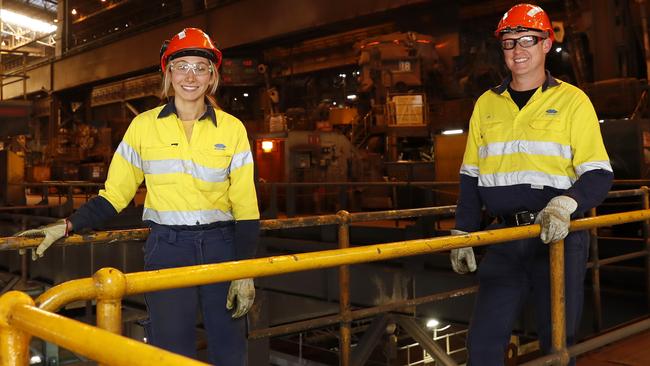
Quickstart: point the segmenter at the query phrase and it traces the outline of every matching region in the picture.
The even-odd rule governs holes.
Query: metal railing
[[[153,365],[175,366],[179,365],[198,366],[207,364],[130,339],[100,328],[91,326],[38,308],[34,306],[34,300],[26,294],[18,291],[10,291],[0,297],[0,366],[7,366],[26,365],[29,358],[29,342],[31,336],[36,336],[47,341],[58,344],[72,350],[84,356],[104,364],[148,366]]]
[[[408,217],[452,213],[454,206],[447,207],[351,214],[344,212],[334,215],[277,220],[264,220],[262,227],[268,229],[339,224],[339,247],[344,249],[290,255],[165,270],[124,274],[114,269],[102,269],[91,278],[70,281],[54,287],[39,297],[35,302],[42,310],[55,311],[72,301],[97,299],[97,325],[116,333],[121,333],[121,300],[123,296],[179,287],[193,286],[242,278],[267,276],[284,273],[384,260],[470,246],[486,245],[506,241],[534,237],[540,234],[538,225],[480,232],[459,236],[413,240],[353,248],[349,248],[349,224],[354,222],[403,218]],[[458,296],[477,291],[475,286],[460,290],[392,303],[376,307],[351,311],[349,302],[349,272],[340,269],[341,294],[340,311],[338,315],[250,332],[251,339],[289,333],[322,325],[341,323],[341,358],[343,366],[349,364],[350,352],[350,333],[349,325],[352,320],[444,298]],[[650,217],[650,212],[647,208],[647,188],[623,192],[612,192],[609,196],[644,195],[644,210],[577,220],[572,223],[572,230],[584,230],[604,226],[637,221],[647,221]],[[553,277],[553,345],[562,361],[572,352],[579,352],[572,348],[567,352],[564,342],[564,336],[558,331],[560,324],[564,324],[563,311],[560,307],[563,289],[563,275]],[[82,237],[76,235],[65,239],[65,245],[145,239],[149,229],[123,231],[102,232]],[[34,247],[40,239],[19,238],[2,238],[0,242],[0,250]],[[552,245],[551,255],[552,273],[563,273],[561,242]]]

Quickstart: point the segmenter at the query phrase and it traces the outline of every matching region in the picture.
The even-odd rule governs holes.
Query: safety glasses
[[[508,39],[501,39],[501,46],[503,50],[510,50],[514,49],[517,44],[523,48],[528,48],[533,46],[537,44],[541,40],[547,39],[543,37],[532,35],[526,35],[518,38]]]
[[[212,66],[208,64],[200,62],[198,63],[190,63],[183,61],[175,62],[170,63],[170,68],[172,71],[184,74],[189,74],[190,70],[194,73],[195,76],[204,76],[210,74],[212,71]]]

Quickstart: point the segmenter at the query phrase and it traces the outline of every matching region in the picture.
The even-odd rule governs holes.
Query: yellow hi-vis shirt
[[[260,219],[253,176],[254,171],[251,151],[245,128],[238,119],[220,110],[215,110],[216,121],[212,121],[208,113],[194,124],[191,139],[188,143],[181,121],[175,113],[161,113],[163,106],[145,112],[135,117],[130,125],[111,162],[105,187],[99,194],[111,203],[118,213],[128,205],[142,181],[146,181],[147,191],[142,219],[165,225],[200,225],[223,221]]]
[[[486,92],[478,99],[471,118],[468,139],[460,173],[478,178],[478,187],[500,187],[525,184],[535,188],[546,186],[564,190],[570,188],[581,175],[591,170],[602,169],[612,172],[608,156],[603,144],[597,117],[590,100],[581,90],[565,82],[559,82],[548,75],[547,83],[536,90],[525,107],[520,110],[504,87]]]

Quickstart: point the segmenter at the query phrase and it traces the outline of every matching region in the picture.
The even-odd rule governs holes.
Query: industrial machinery
[[[462,153],[446,154],[464,143],[464,136],[460,140],[444,138],[440,132],[453,129],[462,134],[462,129],[467,123],[472,106],[471,100],[459,98],[458,85],[445,76],[447,67],[436,49],[434,37],[414,32],[394,32],[374,35],[375,29],[371,29],[356,38],[347,33],[318,40],[310,40],[304,47],[304,53],[292,54],[288,61],[282,58],[288,53],[276,50],[268,52],[267,57],[272,63],[259,69],[265,75],[266,105],[265,132],[256,136],[255,152],[260,180],[267,182],[322,182],[399,180],[404,181],[434,181],[439,177],[446,180],[457,175]],[[311,62],[310,52],[322,54],[326,45],[339,44],[346,41],[354,52],[354,57],[322,63],[322,69],[316,71],[313,64],[301,65],[295,59]],[[361,208],[396,208],[395,195],[399,201],[400,192],[395,193],[382,188],[369,188],[363,192]],[[292,68],[310,72],[291,76],[290,81],[286,75],[285,62],[292,62]],[[447,156],[443,165],[435,166],[435,151]],[[274,79],[269,81],[269,71],[275,64]],[[300,87],[306,88],[301,95],[294,90]],[[454,172],[439,172],[435,169],[447,169]],[[410,201],[424,201],[416,199],[409,193]],[[455,197],[449,197],[445,202],[455,201]]]

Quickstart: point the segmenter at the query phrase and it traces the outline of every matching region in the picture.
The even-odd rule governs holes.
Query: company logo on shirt
[[[225,150],[226,146],[226,145],[218,143],[214,145],[216,151],[217,150]]]
[[[550,109],[546,110],[546,115],[549,116],[554,116],[558,115],[559,112],[555,109]]]

